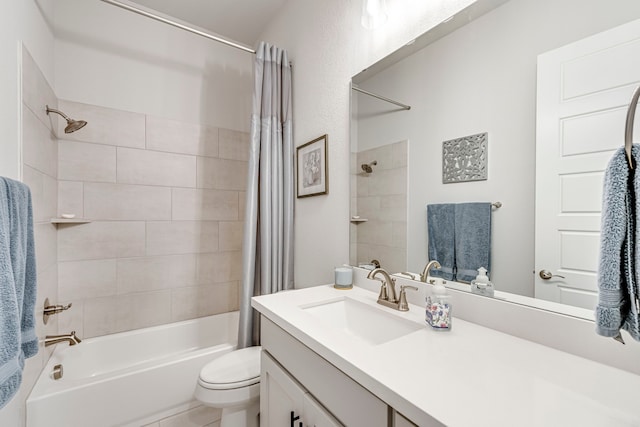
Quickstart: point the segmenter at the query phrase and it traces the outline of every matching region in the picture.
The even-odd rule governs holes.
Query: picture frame
[[[327,194],[329,189],[328,182],[328,161],[327,157],[328,135],[326,134],[297,147],[296,165],[297,173],[297,198],[301,198]]]

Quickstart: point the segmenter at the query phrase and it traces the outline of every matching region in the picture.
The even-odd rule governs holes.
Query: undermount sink
[[[379,345],[421,329],[425,326],[409,320],[403,319],[386,311],[382,307],[372,306],[357,300],[347,297],[337,300],[327,301],[309,306],[302,307],[304,311],[316,317],[323,322],[361,339],[372,345]]]

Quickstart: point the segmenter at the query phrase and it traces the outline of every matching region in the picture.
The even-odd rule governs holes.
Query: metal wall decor
[[[483,180],[487,180],[487,161],[488,133],[485,132],[443,142],[443,184]]]

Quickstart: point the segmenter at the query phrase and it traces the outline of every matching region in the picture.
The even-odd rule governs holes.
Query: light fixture
[[[361,21],[362,26],[367,29],[374,29],[379,27],[387,21],[387,12],[385,0],[363,0],[362,16]]]

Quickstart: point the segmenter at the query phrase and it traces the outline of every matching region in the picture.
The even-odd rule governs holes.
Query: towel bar
[[[633,134],[633,129],[636,109],[638,101],[640,97],[640,85],[635,90],[627,112],[625,128],[625,151],[628,163],[630,168],[634,169],[632,154]]]

